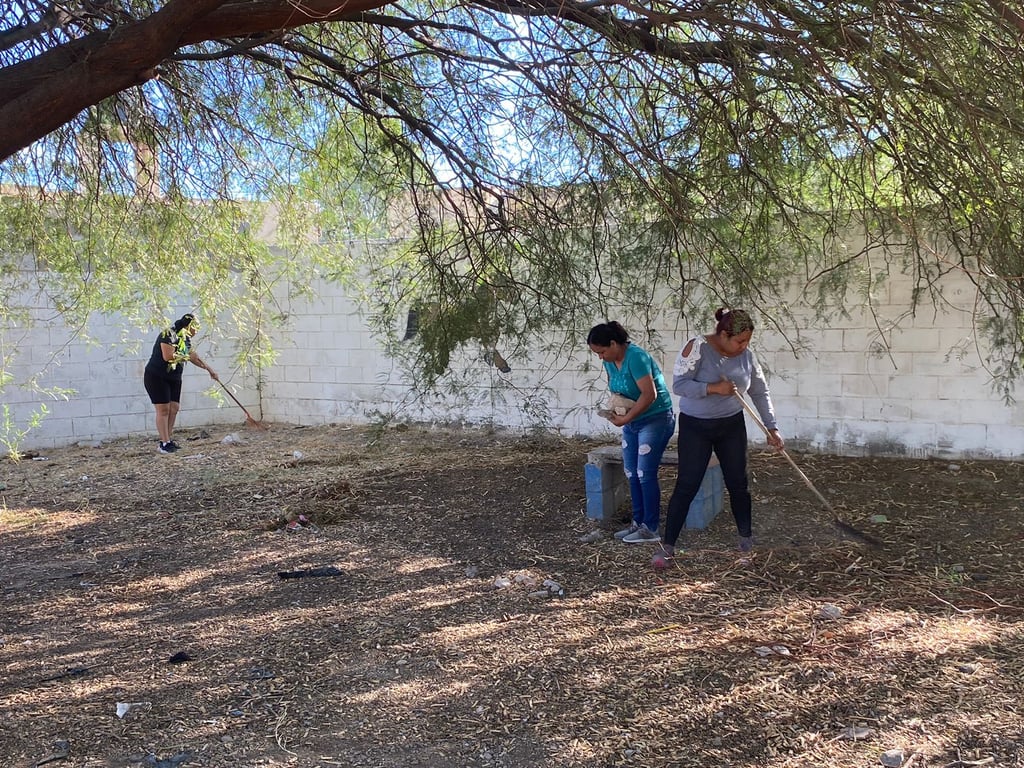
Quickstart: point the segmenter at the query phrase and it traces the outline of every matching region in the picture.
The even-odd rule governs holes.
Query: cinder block
[[[588,518],[608,522],[614,521],[619,508],[628,498],[629,491],[628,482],[623,471],[621,446],[604,446],[590,452],[585,467]],[[724,507],[724,481],[717,457],[712,456],[700,488],[689,508],[685,525],[692,529],[704,529]],[[677,463],[677,452],[667,450],[662,459],[662,465]]]
[[[720,465],[715,460],[708,468],[704,476],[700,489],[689,507],[685,523],[685,527],[689,529],[705,529],[722,510],[724,506],[724,479]]]
[[[617,479],[613,473],[614,465],[586,463],[585,468],[585,473],[587,500],[587,518],[605,521],[615,521],[617,510],[624,500],[628,488],[620,465]]]

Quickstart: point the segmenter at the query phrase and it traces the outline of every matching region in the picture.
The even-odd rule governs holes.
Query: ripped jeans
[[[675,414],[670,410],[648,417],[632,421],[622,427],[622,440],[624,472],[629,482],[633,519],[636,524],[643,524],[652,532],[657,531],[660,523],[661,503],[661,490],[658,478],[659,467],[667,445],[675,430]]]

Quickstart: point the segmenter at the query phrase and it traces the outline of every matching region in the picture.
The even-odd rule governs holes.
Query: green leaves
[[[317,274],[339,279],[361,295],[394,350],[434,382],[458,353],[532,343],[539,333],[560,329],[566,341],[599,318],[653,316],[670,295],[675,312],[702,315],[714,304],[746,303],[785,331],[789,319],[776,299],[788,281],[799,280],[822,307],[853,290],[870,292],[887,269],[908,269],[918,282],[917,300],[931,300],[938,279],[951,264],[975,281],[982,297],[978,321],[1007,361],[994,368],[1006,386],[1017,375],[1023,346],[1020,242],[1024,236],[1024,58],[1018,28],[983,0],[955,3],[770,2],[636,5],[416,2],[347,21],[192,45],[175,53],[157,80],[118,95],[2,167],[3,179],[44,189],[45,198],[33,212],[30,194],[4,215],[20,252],[37,254],[54,273],[52,289],[64,308],[130,306],[137,315],[152,314],[180,291],[194,291],[209,309],[229,308],[249,327],[261,327],[274,286],[303,291]],[[273,205],[281,259],[250,233],[263,213],[245,200]],[[418,310],[419,333],[403,343],[403,315]],[[852,228],[866,239],[855,253],[842,246]],[[179,278],[195,271],[195,285]]]

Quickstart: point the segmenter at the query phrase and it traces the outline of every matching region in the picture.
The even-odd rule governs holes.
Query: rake
[[[265,430],[267,427],[259,421],[255,419],[235,396],[219,379],[218,382],[224,390],[238,406],[242,409],[246,416],[246,422],[259,429]]]
[[[782,455],[826,509],[833,517],[832,524],[836,529],[847,535],[871,546],[878,547],[883,545],[877,538],[856,528],[839,517],[830,503],[818,490],[807,476],[798,466],[784,449],[779,448],[778,452]],[[769,431],[759,417],[757,413],[738,392],[734,392],[748,414],[768,437]]]

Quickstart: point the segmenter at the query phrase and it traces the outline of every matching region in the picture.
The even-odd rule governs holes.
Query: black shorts
[[[180,403],[182,385],[182,378],[171,378],[155,375],[147,371],[144,375],[144,385],[152,404]]]

